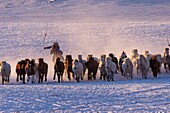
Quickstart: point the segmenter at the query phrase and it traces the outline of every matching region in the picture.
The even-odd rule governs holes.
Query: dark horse
[[[85,63],[87,64],[85,64],[88,70],[88,80],[92,80],[92,77],[95,81],[97,72],[99,64],[96,60],[95,61],[93,57],[90,57],[88,61]]]
[[[54,75],[53,80],[55,80],[56,76],[56,72],[58,77],[58,82],[60,82],[60,77],[62,82],[63,80],[64,66],[64,64],[61,60],[60,62],[60,58],[57,58],[56,61],[54,68]]]
[[[25,78],[26,72],[25,68],[27,64],[27,62],[30,60],[28,59],[24,59],[26,60],[22,60],[18,62],[16,66],[16,70],[17,76],[16,81],[19,82],[19,80],[22,80],[24,85],[25,83]]]
[[[170,61],[169,48],[165,48],[164,56],[163,59],[164,67],[166,71],[167,73],[169,69],[170,72]],[[167,67],[168,64],[168,69]]]
[[[150,67],[153,73],[153,76],[156,77],[157,77],[157,75],[159,71],[160,64],[158,60],[157,61],[157,56],[155,55],[153,55],[150,60]]]
[[[66,55],[65,64],[65,68],[68,76],[69,82],[71,79],[71,75],[70,75],[71,73],[73,78],[74,78],[74,74],[72,68],[72,64],[73,60],[71,55]]]
[[[35,83],[35,80],[37,75],[37,71],[38,71],[37,67],[35,63],[35,61],[33,58],[31,61],[27,62],[27,64],[25,68],[27,76],[27,82],[31,81],[30,80],[30,77],[32,77],[32,83]]]
[[[44,62],[44,59],[43,58],[39,58],[38,61],[39,62],[38,67],[38,72],[39,78],[38,83],[42,82],[43,84],[43,80],[45,76],[45,83],[47,80],[48,66],[48,64]]]

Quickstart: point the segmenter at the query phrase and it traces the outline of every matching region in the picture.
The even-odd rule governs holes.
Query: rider
[[[52,46],[48,46],[43,48],[46,49],[51,49],[51,54],[55,53],[63,55],[63,53],[60,49],[59,43],[56,41],[57,42],[53,42]]]

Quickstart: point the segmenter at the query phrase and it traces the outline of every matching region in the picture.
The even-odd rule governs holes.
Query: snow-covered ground
[[[153,78],[150,72],[148,80],[141,80],[140,76],[136,74],[134,80],[127,80],[117,74],[115,82],[93,81],[84,81],[79,83],[74,82],[76,81],[68,82],[66,77],[64,83],[57,84],[52,81],[53,70],[53,66],[49,49],[44,51],[43,47],[51,45],[53,41],[58,41],[61,49],[64,53],[64,56],[68,54],[73,55],[73,58],[77,58],[77,54],[82,54],[85,60],[88,54],[92,54],[97,57],[98,57],[102,54],[114,53],[118,58],[124,49],[128,56],[130,57],[132,49],[138,48],[140,54],[143,54],[145,50],[149,50],[153,54],[159,53],[163,55],[164,49],[167,45],[167,37],[170,41],[170,0],[54,0],[54,2],[48,2],[48,0],[0,0],[0,61],[5,60],[11,64],[12,68],[10,83],[4,86],[0,86],[1,95],[0,108],[0,112],[76,112],[80,111],[85,112],[170,112],[170,74],[163,72],[158,79]],[[42,84],[37,84],[33,85],[29,84],[24,85],[15,82],[16,77],[15,68],[16,63],[21,59],[30,58],[37,59],[42,56],[49,65],[48,83]],[[45,37],[45,33],[47,33],[47,37]]]

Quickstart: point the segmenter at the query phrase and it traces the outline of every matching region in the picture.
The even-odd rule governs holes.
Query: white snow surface
[[[75,60],[78,54],[82,54],[85,60],[88,54],[92,54],[98,58],[102,54],[114,53],[118,59],[123,49],[127,54],[130,57],[132,49],[138,49],[140,54],[143,54],[145,50],[149,50],[150,53],[155,54],[159,53],[163,55],[164,49],[167,45],[167,39],[170,39],[170,0],[54,0],[54,2],[50,2],[47,0],[0,0],[0,61],[6,61],[11,64],[12,70],[10,82],[5,85],[0,85],[0,89],[1,93],[0,98],[0,112],[8,113],[9,112],[41,112],[45,113],[50,112],[97,112],[101,113],[122,112],[135,112],[139,113],[144,112],[170,112],[170,72],[166,74],[162,65],[162,73],[158,75],[158,78],[154,78],[150,72],[147,80],[142,80],[140,75],[134,75],[134,80],[127,80],[119,74],[115,74],[115,81],[113,82],[99,81],[99,72],[96,81],[90,81],[84,80],[77,84],[74,79],[69,83],[66,76],[64,76],[64,82],[60,83],[57,83],[52,80],[53,74],[53,68],[52,57],[49,50],[44,50],[43,47],[51,45],[53,41],[58,41],[61,49],[64,53],[64,55],[71,54]],[[15,67],[17,62],[22,59],[28,58],[36,60],[42,56],[49,65],[48,82],[41,84],[34,84],[28,83],[24,85],[21,82],[16,84],[16,78]],[[45,32],[47,35],[45,38]]]

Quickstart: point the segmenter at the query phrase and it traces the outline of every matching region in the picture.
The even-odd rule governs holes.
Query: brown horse
[[[48,66],[48,64],[44,62],[44,59],[43,58],[39,58],[38,61],[39,62],[38,67],[38,72],[39,78],[38,83],[42,82],[43,84],[43,80],[45,76],[45,83],[47,80]]]
[[[62,82],[63,80],[64,66],[64,64],[61,60],[60,62],[60,58],[57,58],[54,68],[55,72],[54,70],[54,75],[53,80],[55,80],[56,76],[56,72],[58,77],[58,82],[60,82],[60,77]]]
[[[65,64],[65,69],[68,76],[69,82],[71,79],[71,73],[73,78],[74,78],[74,74],[72,69],[73,61],[72,56],[70,55],[66,55]]]
[[[157,56],[155,55],[153,55],[150,60],[150,66],[153,73],[153,76],[156,77],[157,77],[157,75],[159,71],[160,64],[158,60],[157,61]]]
[[[97,72],[99,64],[96,60],[95,61],[93,57],[90,57],[88,61],[85,63],[87,64],[85,64],[88,70],[88,80],[92,80],[92,77],[95,81]]]
[[[30,82],[34,83],[35,83],[35,82],[37,75],[38,70],[34,59],[30,60],[32,61],[27,62],[27,66],[26,64],[25,68],[27,76],[27,82],[31,81],[30,80],[30,77],[32,77],[32,81]]]
[[[24,59],[26,60],[22,60],[18,62],[16,66],[16,70],[17,76],[16,81],[19,82],[19,80],[23,81],[23,84],[25,84],[25,78],[26,72],[25,68],[27,64],[28,61],[29,63],[29,59]]]

